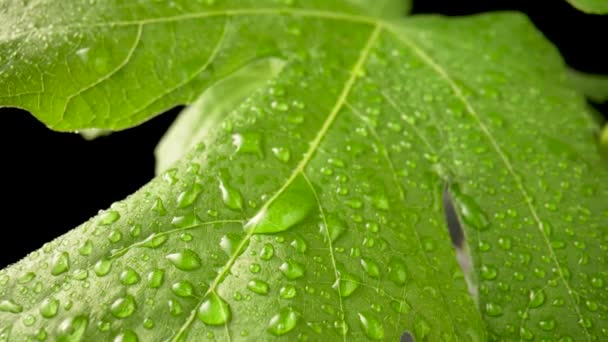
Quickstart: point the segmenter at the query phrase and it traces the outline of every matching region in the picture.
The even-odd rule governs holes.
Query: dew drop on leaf
[[[292,285],[287,285],[282,287],[281,286],[279,293],[280,297],[284,299],[289,299],[293,298],[297,295],[297,291],[295,287]]]
[[[157,288],[161,287],[164,281],[164,274],[165,274],[164,270],[159,269],[155,269],[155,270],[149,272],[147,276],[148,284],[149,288]]]
[[[274,315],[270,320],[268,326],[268,331],[272,334],[276,336],[281,336],[286,334],[295,328],[299,319],[299,313],[290,307],[286,307],[281,309],[278,314]]]
[[[291,153],[289,149],[284,147],[276,147],[272,148],[272,150],[273,155],[280,161],[285,163],[289,162],[289,161],[291,157]]]
[[[254,279],[250,281],[249,281],[247,285],[247,288],[251,291],[255,293],[264,295],[268,293],[269,291],[269,284],[264,281],[258,279]]]
[[[232,142],[235,147],[238,153],[244,153],[255,154],[259,156],[259,157],[263,157],[262,146],[262,136],[258,133],[250,132],[246,132],[248,133],[234,134],[232,137]]]
[[[530,300],[529,305],[530,308],[537,308],[544,304],[545,300],[545,294],[543,290],[531,290],[529,296]]]
[[[305,270],[303,265],[293,260],[288,259],[278,268],[284,276],[289,280],[295,280],[304,276]]]
[[[394,283],[399,286],[403,286],[406,282],[407,278],[407,272],[405,264],[402,261],[395,258],[392,258],[389,263],[388,272],[388,278]]]
[[[57,315],[60,304],[59,300],[56,299],[51,297],[43,300],[40,306],[40,313],[42,317],[47,318],[51,318],[56,316]]]
[[[134,331],[130,330],[125,330],[119,334],[114,338],[113,342],[138,342],[139,340],[137,335]]]
[[[503,310],[501,306],[497,304],[492,302],[489,302],[485,304],[485,312],[488,316],[497,317],[502,315],[503,314]]]
[[[100,260],[96,262],[93,268],[96,275],[101,277],[107,275],[110,271],[112,267],[113,261],[109,259],[100,259]]]
[[[66,319],[59,324],[56,331],[56,342],[78,342],[83,341],[85,331],[87,327],[89,322],[87,316],[82,316],[71,317]]]
[[[192,297],[194,294],[194,287],[190,282],[185,280],[181,280],[173,284],[171,287],[172,292],[176,295],[180,297],[186,298],[187,297]]]
[[[219,190],[220,188],[223,203],[229,208],[235,210],[242,209],[243,205],[243,199],[241,194],[239,190],[233,187],[225,180],[219,180]]]
[[[457,185],[450,185],[450,191],[455,202],[460,210],[460,213],[465,223],[471,227],[478,230],[486,230],[489,226],[490,223],[485,213],[473,198],[463,193]]]
[[[315,206],[316,199],[304,177],[299,174],[286,189],[270,202],[269,206],[264,208],[244,226],[246,230],[253,230],[254,233],[259,234],[278,233],[288,229],[305,219]]]
[[[104,226],[110,225],[120,219],[120,215],[117,211],[111,210],[110,210],[103,212],[100,216],[99,221],[99,225]]]
[[[186,190],[180,193],[177,198],[177,208],[185,208],[191,206],[196,200],[200,194],[203,190],[203,188],[200,184],[196,183]]]
[[[168,260],[177,268],[184,271],[191,271],[200,268],[201,264],[201,260],[199,256],[193,251],[189,249],[184,249],[179,252],[167,255],[166,258]]]
[[[121,283],[125,285],[132,285],[137,283],[140,281],[140,277],[138,273],[133,269],[131,267],[127,267],[124,271],[121,272],[119,278]]]
[[[55,276],[59,275],[69,270],[70,265],[69,254],[66,252],[62,252],[60,253],[55,255],[52,261],[52,263],[51,274]]]
[[[343,271],[338,272],[340,275],[332,286],[338,292],[341,297],[348,297],[354,293],[358,288],[361,281],[354,276],[350,274]]]
[[[274,249],[273,245],[269,243],[265,243],[261,250],[259,255],[262,260],[270,260],[274,255]]]
[[[369,277],[377,279],[380,275],[380,269],[377,263],[371,259],[366,257],[362,257],[360,261],[361,265],[363,269]]]
[[[371,313],[359,312],[358,315],[360,325],[362,329],[368,338],[375,340],[382,340],[384,337],[384,328],[381,322]]]
[[[19,313],[23,311],[23,307],[20,305],[9,299],[2,299],[4,300],[0,300],[0,312],[2,312]]]
[[[137,308],[135,298],[131,295],[128,294],[123,297],[117,299],[112,303],[110,307],[110,311],[113,316],[117,318],[126,318],[130,316],[134,313]]]
[[[163,234],[159,234],[153,233],[151,235],[147,237],[144,241],[141,242],[140,246],[142,247],[154,249],[159,247],[164,244],[167,240],[168,239],[167,235]]]
[[[197,317],[204,323],[208,325],[221,325],[225,324],[230,321],[231,317],[231,313],[230,308],[227,302],[217,294],[214,292],[210,292],[205,298],[199,307]]]

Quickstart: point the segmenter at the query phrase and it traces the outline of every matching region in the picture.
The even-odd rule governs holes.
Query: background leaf
[[[587,13],[598,14],[604,14],[608,13],[608,1],[604,0],[567,0],[571,5],[582,11]]]
[[[222,29],[246,40],[213,63],[214,81],[230,75],[260,57],[272,57],[287,61],[281,72],[235,107],[222,122],[214,122],[202,145],[133,196],[0,273],[0,330],[9,338],[44,336],[78,339],[138,338],[148,340],[215,338],[219,339],[318,338],[318,332],[331,339],[396,339],[407,329],[420,340],[446,338],[485,339],[484,324],[494,339],[600,339],[606,327],[606,224],[608,220],[606,174],[590,131],[598,126],[586,115],[584,99],[572,90],[561,59],[523,17],[511,13],[449,20],[432,16],[395,21],[325,12],[326,1],[314,13],[297,7],[250,19],[235,15]],[[470,297],[447,236],[440,199],[447,181],[473,253],[479,306]],[[218,42],[214,18],[176,20],[209,28],[211,42]],[[107,97],[120,105],[125,99]]]
[[[569,74],[575,87],[588,97],[592,101],[596,103],[602,103],[608,101],[608,76],[584,73],[576,70],[570,69]]]

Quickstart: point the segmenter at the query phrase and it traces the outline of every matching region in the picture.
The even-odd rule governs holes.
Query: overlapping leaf
[[[501,338],[505,339],[600,340],[607,332],[606,258],[608,214],[606,172],[591,131],[598,128],[586,114],[584,98],[571,89],[560,57],[523,16],[509,13],[454,19],[423,17],[404,20],[366,16],[337,1],[298,1],[288,6],[274,1],[220,1],[208,8],[185,2],[124,4],[99,2],[84,12],[67,11],[51,29],[39,23],[2,43],[2,57],[12,52],[24,57],[4,68],[4,84],[11,84],[2,103],[26,107],[57,129],[125,128],[166,107],[200,98],[172,132],[192,126],[204,129],[169,136],[165,143],[179,153],[194,143],[189,153],[137,193],[0,273],[0,334],[7,340],[37,339],[148,340],[386,339],[395,340],[406,330],[419,340]],[[441,206],[441,194],[447,182],[462,220],[474,262],[477,302],[470,296],[450,245]],[[243,88],[220,106],[208,106],[230,79],[243,80]],[[55,38],[42,54],[32,40],[46,36]],[[108,62],[98,74],[77,73],[99,65],[98,59]],[[60,3],[32,2],[52,12],[60,10]],[[268,74],[247,73],[265,65]],[[200,110],[215,110],[222,115],[205,116]]]

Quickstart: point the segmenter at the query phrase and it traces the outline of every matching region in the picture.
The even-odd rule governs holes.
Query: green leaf
[[[570,69],[569,71],[569,75],[575,87],[592,101],[598,103],[602,103],[608,101],[608,76],[584,73],[576,70]]]
[[[608,0],[567,0],[571,5],[580,10],[587,13],[598,14],[604,14],[608,13]]]
[[[198,101],[175,127],[194,125],[185,136],[170,134],[165,142],[180,154],[194,143],[195,147],[175,164],[163,151],[157,155],[172,166],[141,190],[0,273],[0,334],[4,339],[99,340],[266,340],[275,338],[321,340],[397,340],[406,330],[418,340],[560,340],[601,340],[607,331],[607,267],[608,186],[603,181],[608,175],[590,128],[599,128],[586,114],[585,100],[572,87],[557,52],[522,15],[503,13],[456,19],[428,16],[403,20],[372,16],[338,1],[297,1],[288,6],[269,1],[219,1],[214,5],[232,9],[202,10],[189,2],[130,4],[132,11],[99,1],[87,12],[64,11],[61,29],[42,57],[34,50],[21,49],[40,59],[71,44],[76,52],[93,41],[100,46],[134,46],[120,39],[124,29],[140,39],[122,77],[111,77],[87,89],[95,93],[88,105],[107,106],[108,111],[92,111],[83,105],[56,123],[60,129],[81,129],[84,122],[116,128],[135,124],[159,110],[196,99],[205,99],[247,74],[237,96],[218,100],[218,108]],[[442,208],[442,195],[446,182],[465,231],[473,262],[473,285],[468,289],[452,248]],[[41,97],[38,114],[51,118],[63,109],[66,97]],[[278,60],[282,66],[264,77],[248,67]],[[70,36],[84,21],[96,35],[76,41]],[[4,98],[23,108],[36,103],[27,94]],[[15,87],[6,95],[20,91],[22,70],[5,74]],[[59,56],[49,74],[58,76],[66,59]],[[166,94],[142,113],[137,108],[160,94]],[[45,18],[58,11],[61,3],[47,4]],[[200,72],[182,88],[174,88],[195,70]],[[10,43],[3,43],[2,56],[7,57]],[[40,78],[22,79],[38,86]],[[106,113],[103,120],[90,113]],[[155,74],[152,64],[165,71]],[[99,39],[101,32],[114,39]]]

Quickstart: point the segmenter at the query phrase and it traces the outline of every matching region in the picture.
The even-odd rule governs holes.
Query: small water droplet
[[[198,310],[198,318],[204,323],[208,325],[221,325],[225,324],[230,321],[231,317],[231,313],[229,305],[218,295],[214,292],[212,292],[206,296]]]
[[[347,226],[345,222],[338,218],[332,215],[328,215],[326,218],[326,223],[322,223],[320,227],[320,233],[328,236],[333,243],[346,231]],[[324,226],[327,225],[327,227]]]
[[[306,218],[313,208],[315,207],[316,199],[307,182],[302,175],[298,175],[289,186],[270,202],[269,206],[264,208],[244,226],[246,230],[253,230],[254,233],[259,234],[278,233],[286,230],[292,227]]]
[[[187,297],[192,297],[194,294],[194,287],[190,282],[185,280],[181,280],[173,284],[171,288],[172,292],[177,295],[177,296],[186,298]]]
[[[299,313],[290,307],[286,307],[281,309],[278,314],[274,315],[269,322],[268,327],[269,332],[276,336],[280,336],[284,335],[293,330],[296,326],[299,319]]]
[[[485,264],[481,266],[481,270],[480,270],[482,278],[486,280],[494,280],[497,276],[498,271],[497,270],[494,266],[490,265],[485,265]]]
[[[308,247],[306,241],[302,238],[298,236],[289,244],[296,249],[295,250],[299,253],[304,253],[307,251]]]
[[[148,286],[151,288],[158,288],[163,285],[164,279],[164,274],[165,274],[164,270],[158,269],[156,269],[148,273],[147,278],[148,282]]]
[[[555,320],[549,319],[551,320],[542,320],[538,322],[538,326],[543,330],[546,331],[550,331],[554,330],[555,326]]]
[[[52,262],[51,274],[55,276],[59,275],[69,270],[70,264],[69,254],[66,252],[63,252],[56,254],[53,259]]]
[[[172,316],[180,316],[183,311],[181,304],[179,302],[172,299],[171,299],[166,303],[168,303],[169,311]]]
[[[247,287],[250,290],[255,293],[264,295],[268,293],[269,291],[269,284],[261,280],[255,279],[248,282]]]
[[[196,214],[192,213],[185,214],[187,215],[173,217],[171,223],[174,227],[179,228],[189,228],[198,226],[202,224],[202,222],[198,216]],[[161,236],[166,236],[164,235],[158,235]],[[165,240],[166,242],[166,237]]]
[[[232,256],[236,254],[239,246],[242,240],[242,236],[238,234],[230,233],[228,234],[223,236],[220,241],[220,246],[223,251],[229,256]]]
[[[177,198],[177,208],[185,208],[191,206],[196,200],[200,194],[203,190],[203,188],[200,184],[196,183],[191,186],[191,187],[184,191],[179,194]]]
[[[91,241],[90,240],[86,240],[84,244],[79,248],[79,254],[83,256],[87,256],[91,254],[93,250],[93,245]]]
[[[117,318],[126,318],[130,316],[134,313],[137,308],[135,298],[131,295],[128,294],[123,297],[117,299],[111,304],[110,311],[113,316]]]
[[[380,269],[377,263],[369,258],[363,257],[360,261],[361,265],[363,269],[369,277],[373,278],[378,279],[380,275]]]
[[[305,270],[303,265],[293,260],[289,259],[283,263],[279,268],[283,275],[289,280],[295,280],[304,276]]]
[[[545,300],[545,294],[543,290],[531,290],[529,296],[530,300],[529,307],[531,308],[535,308],[539,307],[544,304]]]
[[[365,333],[368,338],[375,340],[382,340],[384,337],[384,328],[382,324],[374,315],[369,313],[359,312],[358,316],[361,327]]]
[[[167,255],[166,258],[168,260],[177,268],[184,271],[190,271],[195,270],[201,267],[201,260],[199,256],[193,251],[189,249],[183,249],[182,251],[175,253]]]
[[[291,157],[291,153],[289,149],[288,148],[280,147],[274,147],[276,148],[272,148],[272,152],[275,157],[280,161],[285,163],[289,162],[289,161]]]
[[[358,289],[360,282],[354,275],[347,273],[343,271],[339,271],[339,277],[332,286],[338,292],[341,297],[348,297],[354,293]]]

